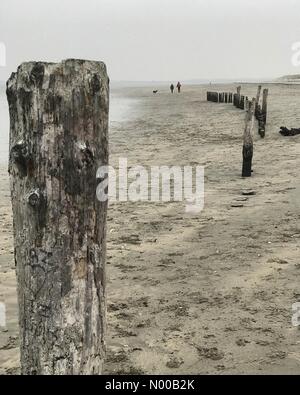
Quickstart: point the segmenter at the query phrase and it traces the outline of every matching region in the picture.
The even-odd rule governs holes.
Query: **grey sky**
[[[300,0],[80,0],[0,0],[0,41],[5,43],[7,50],[7,68],[0,67],[0,80],[4,80],[21,62],[31,60],[42,60],[57,61],[70,57],[98,59],[106,62],[112,80],[169,80],[203,78],[248,78],[274,77],[290,73],[300,73],[300,67],[294,67],[291,62],[292,52],[291,47],[294,42],[300,41]]]

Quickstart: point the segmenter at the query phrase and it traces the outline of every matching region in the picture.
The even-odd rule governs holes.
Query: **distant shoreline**
[[[268,84],[275,85],[273,84],[284,85],[300,85],[300,80],[290,80],[286,81],[274,80],[239,80],[221,80],[211,80],[213,81],[205,80],[193,80],[181,81],[183,85],[195,86],[214,85],[244,84]],[[132,88],[147,87],[151,86],[155,87],[164,86],[170,86],[168,85],[175,81],[111,81],[111,88],[114,89],[131,87]],[[0,89],[5,91],[6,87],[6,81],[0,81]]]

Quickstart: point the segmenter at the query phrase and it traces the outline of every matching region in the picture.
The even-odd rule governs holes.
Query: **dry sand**
[[[115,203],[110,206],[108,228],[107,290],[108,294],[108,325],[106,373],[226,374],[265,373],[300,374],[300,346],[299,330],[291,325],[292,303],[300,302],[299,275],[300,204],[299,200],[300,136],[285,138],[278,134],[280,126],[300,127],[300,86],[269,85],[269,115],[265,140],[260,139],[255,129],[254,173],[251,179],[241,179],[241,160],[244,113],[228,104],[206,103],[205,98],[206,87],[193,86],[185,87],[181,95],[172,95],[165,89],[152,96],[152,88],[121,89],[113,93],[129,109],[120,122],[112,122],[110,137],[111,163],[116,165],[119,157],[127,157],[130,165],[205,165],[205,210],[196,216],[186,215],[183,203]],[[18,372],[18,343],[16,287],[13,257],[12,222],[6,167],[0,170],[0,300],[7,304],[7,328],[0,330],[0,373]],[[249,187],[257,193],[241,203],[241,192]],[[243,85],[243,91],[250,96],[255,95],[256,85]],[[234,86],[211,86],[210,90],[230,91]],[[244,207],[231,207],[237,200]]]

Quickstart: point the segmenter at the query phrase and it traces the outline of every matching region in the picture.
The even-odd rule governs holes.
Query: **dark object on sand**
[[[250,189],[248,190],[243,190],[242,193],[243,196],[252,196],[256,195],[256,191]]]
[[[153,90],[153,94],[157,94],[158,92],[158,90]]]
[[[300,133],[300,129],[296,129],[296,128],[289,129],[285,127],[281,127],[279,133],[284,136],[292,136],[299,135]]]

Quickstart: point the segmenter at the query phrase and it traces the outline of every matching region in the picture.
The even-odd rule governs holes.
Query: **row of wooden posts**
[[[217,92],[207,92],[207,100],[212,102],[221,103],[232,103],[233,101],[233,93],[229,93],[225,92],[221,93]]]
[[[254,117],[258,122],[258,132],[261,137],[264,138],[266,128],[268,103],[268,89],[263,89],[262,104],[260,102],[262,88],[259,84],[256,97],[249,101],[249,97],[241,94],[241,86],[237,87],[237,93],[227,92],[207,92],[207,101],[218,103],[232,103],[237,109],[246,110],[243,151],[243,160],[242,177],[251,177],[252,173],[253,143],[252,130],[254,122]]]

